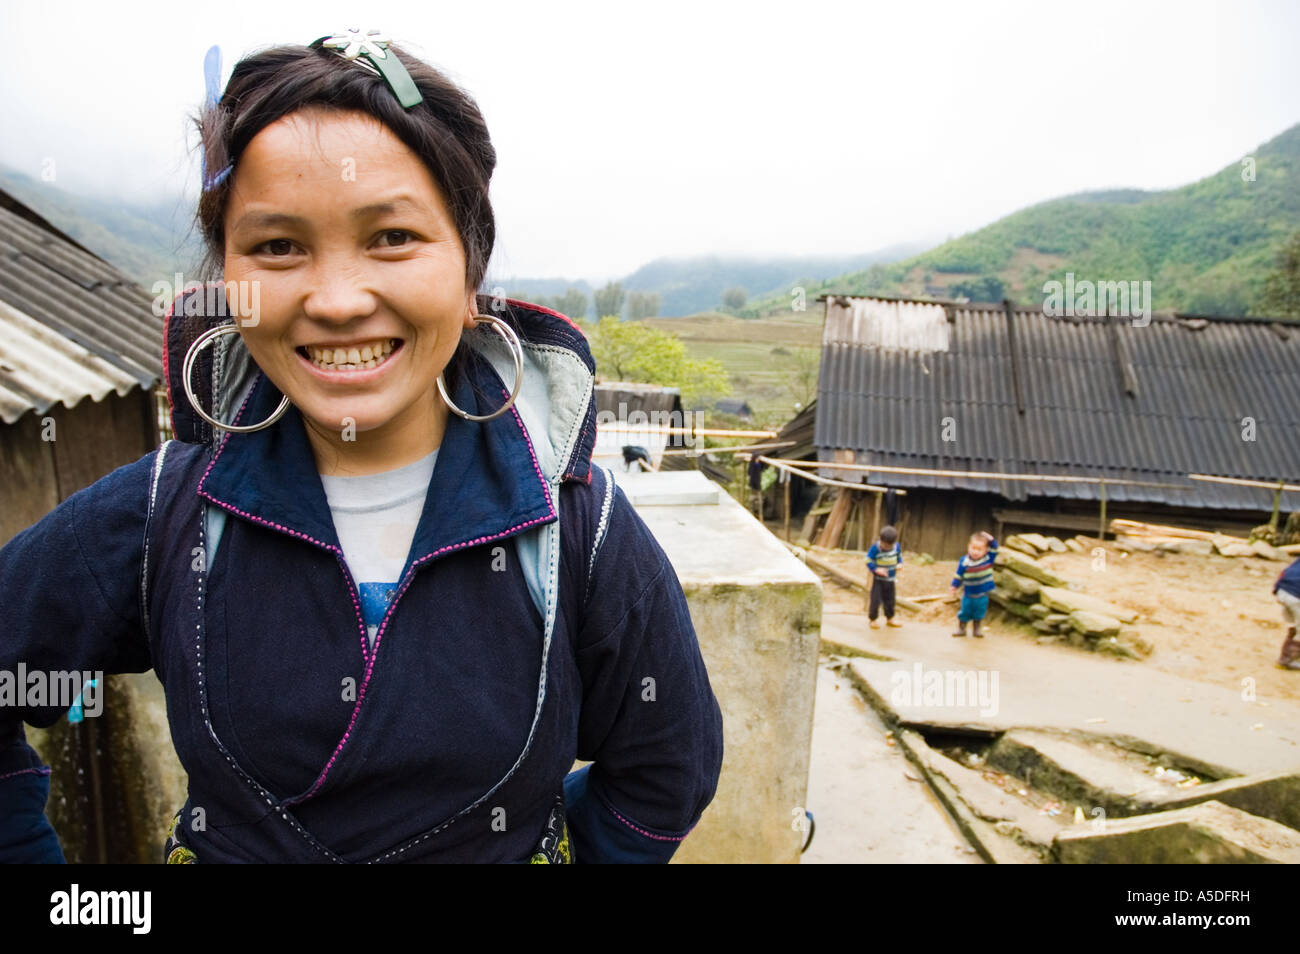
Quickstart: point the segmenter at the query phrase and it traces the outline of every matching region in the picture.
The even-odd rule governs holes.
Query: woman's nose
[[[376,297],[365,280],[364,269],[335,260],[331,262],[323,262],[314,271],[310,278],[310,289],[304,302],[304,310],[307,316],[319,320],[341,323],[370,314],[376,309]]]

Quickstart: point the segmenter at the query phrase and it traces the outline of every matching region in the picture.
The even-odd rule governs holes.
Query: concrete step
[[[1214,800],[1300,831],[1300,772],[1281,771],[1205,781],[1192,785],[1178,785],[1170,770],[1160,774],[1155,760],[1102,739],[1032,730],[1014,730],[1004,733],[986,754],[988,763],[1013,774],[1037,788],[1081,804],[1102,808],[1108,817],[1119,818],[1186,807]],[[1183,778],[1202,778],[1167,753],[1163,761],[1170,761]]]
[[[1084,826],[1063,830],[1056,837],[1053,854],[1060,863],[1178,864],[1189,863],[1300,863],[1300,833],[1276,822],[1247,813],[1217,801],[1210,801],[1194,806],[1123,819],[1103,819],[1096,827]]]
[[[1124,817],[1168,807],[1192,790],[1176,787],[1175,780],[1193,778],[1205,781],[1182,764],[1170,770],[1152,758],[1124,749],[1113,742],[1078,733],[1064,733],[1014,729],[1003,734],[987,753],[987,762],[1024,780],[1035,787],[1076,803],[1091,807],[1101,807],[1109,817]],[[1177,763],[1176,758],[1165,757],[1164,761]],[[1203,797],[1191,801],[1209,800]]]
[[[932,748],[920,733],[910,729],[898,731],[899,742],[980,854],[991,863],[1040,863],[1050,860],[1052,844],[1062,825],[1052,817],[1042,814],[982,777],[980,773],[963,765]]]

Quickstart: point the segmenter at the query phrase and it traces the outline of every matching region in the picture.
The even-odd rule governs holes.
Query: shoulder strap
[[[599,472],[605,483],[601,507],[588,560],[584,598],[590,598],[591,583],[598,554],[607,532],[616,486],[613,472],[603,465],[594,465],[593,474]]]
[[[579,530],[580,536],[586,537],[587,533],[581,531],[582,521],[576,514],[565,520],[566,528],[559,541],[571,555],[575,545],[581,547],[579,551],[585,559],[581,582],[584,602],[590,595],[592,578],[598,554],[607,532],[617,487],[612,472],[602,465],[592,464],[592,482],[601,482],[599,512],[592,512],[590,538],[580,540],[569,534],[568,530]],[[532,600],[544,622],[554,602],[548,603],[547,586],[558,587],[559,576],[548,574],[549,558],[548,548],[554,530],[548,533],[549,524],[515,536],[516,548]],[[557,513],[560,509],[560,492],[563,482],[557,482],[551,487]]]

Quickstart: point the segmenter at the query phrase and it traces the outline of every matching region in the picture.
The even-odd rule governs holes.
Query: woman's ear
[[[475,326],[474,316],[477,311],[477,296],[476,292],[471,291],[467,297],[465,315],[463,323],[463,328],[467,330],[472,330]]]

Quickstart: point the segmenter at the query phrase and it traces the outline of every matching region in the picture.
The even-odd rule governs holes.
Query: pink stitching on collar
[[[246,512],[225,501],[219,499],[202,488],[208,475],[223,451],[232,432],[226,431],[216,453],[214,454],[197,485],[197,494],[230,511],[261,525],[268,526],[295,537],[301,538],[332,552],[341,560],[345,559],[341,548],[333,546],[301,532]],[[349,595],[353,602],[360,632],[361,648],[364,660],[369,658],[370,652],[365,624],[355,587],[349,579]],[[256,388],[256,383],[250,389],[232,423],[238,424]]]

